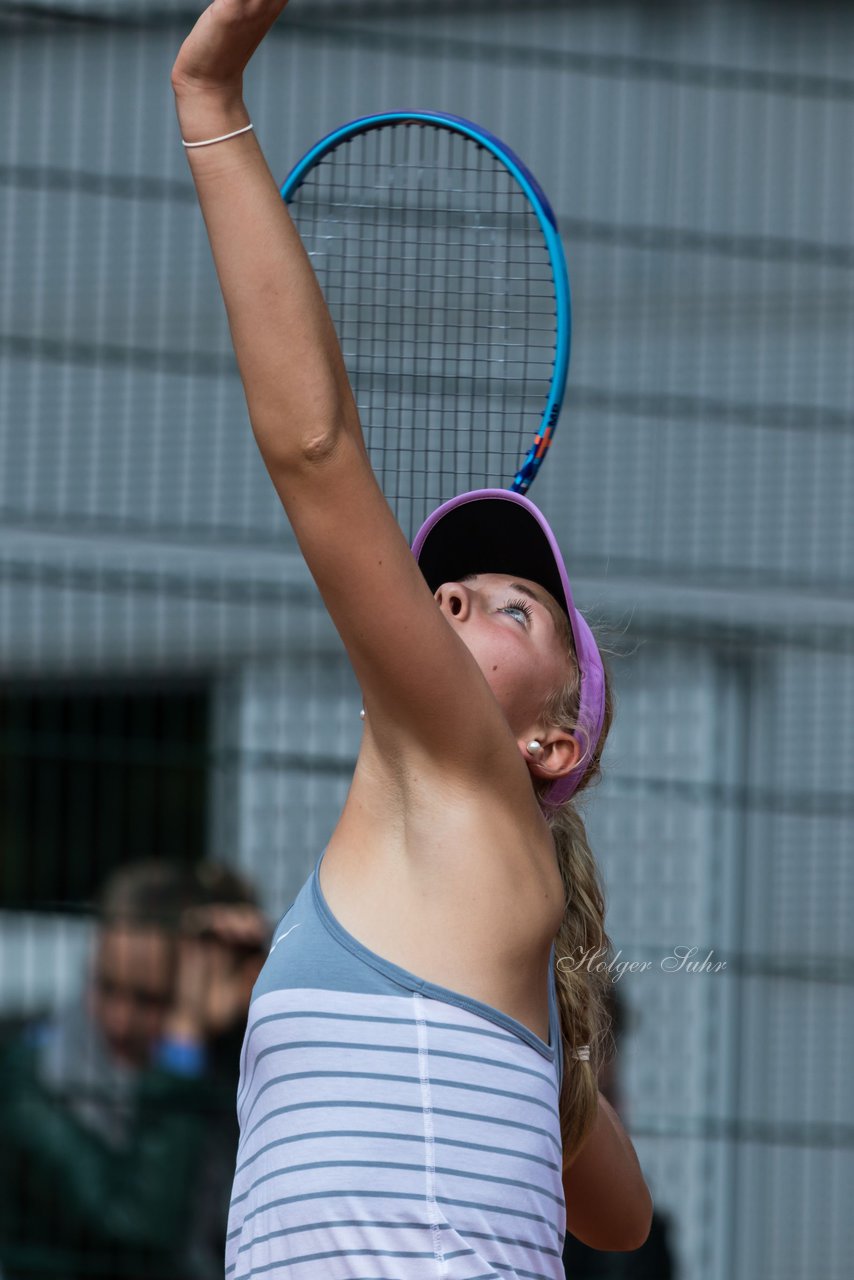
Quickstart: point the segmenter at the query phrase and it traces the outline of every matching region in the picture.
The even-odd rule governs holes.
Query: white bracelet
[[[253,129],[253,123],[249,124],[239,129],[221,136],[206,140],[194,142],[188,142],[182,138],[182,143],[185,148],[205,146],[220,142],[239,135]]]
[[[588,1044],[573,1048],[571,1057],[581,1061],[590,1061],[590,1047]]]

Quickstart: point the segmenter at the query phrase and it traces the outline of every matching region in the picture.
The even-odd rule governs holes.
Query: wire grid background
[[[602,783],[586,812],[609,892],[608,927],[622,960],[648,966],[618,979],[632,1018],[620,1062],[627,1121],[658,1207],[672,1216],[681,1280],[843,1280],[853,1258],[854,1120],[851,1106],[854,702],[852,337],[854,20],[842,5],[738,5],[295,2],[250,68],[246,100],[276,179],[324,132],[357,115],[402,107],[444,110],[479,121],[530,164],[557,210],[573,284],[573,352],[567,400],[552,454],[532,490],[565,547],[579,603],[613,635],[618,709]],[[200,850],[248,870],[278,918],[311,870],[342,803],[359,736],[358,695],[254,449],[208,248],[178,135],[169,86],[170,63],[197,10],[177,3],[53,3],[0,5],[2,263],[0,339],[0,637],[4,847],[0,1001],[8,1013],[59,1003],[76,984],[89,936],[84,900],[103,870],[145,845],[170,849],[168,828],[146,830],[140,803],[98,838],[92,794],[20,781],[45,756],[104,766],[116,749],[168,773],[166,739],[205,782]],[[106,729],[95,701],[108,695],[173,700],[175,723],[128,713]],[[724,971],[668,972],[666,958],[682,946]],[[78,727],[38,709],[77,697]],[[180,707],[194,691],[205,700],[203,729]],[[67,848],[84,864],[69,874]]]

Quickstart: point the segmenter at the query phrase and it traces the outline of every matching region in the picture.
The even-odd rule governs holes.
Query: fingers
[[[269,944],[270,927],[263,913],[251,904],[212,904],[208,906],[190,908],[183,914],[182,923],[189,935],[218,941],[228,946],[249,949],[263,949]]]
[[[181,1037],[203,1041],[224,1031],[246,1016],[254,974],[247,977],[246,963],[239,958],[240,950],[252,944],[257,953],[259,913],[253,908],[248,908],[256,918],[251,922],[244,907],[193,908],[196,927],[205,926],[203,932],[187,932],[179,941],[179,960],[171,1019],[168,1024],[170,1030]],[[216,934],[209,926],[217,924]]]
[[[216,903],[187,909],[182,913],[177,954],[178,961],[171,1014],[167,1022],[167,1031],[184,1038],[205,1040],[227,1029],[246,1013],[251,985],[247,986],[246,953],[253,953],[261,957],[269,948],[272,931],[263,912],[250,904]]]

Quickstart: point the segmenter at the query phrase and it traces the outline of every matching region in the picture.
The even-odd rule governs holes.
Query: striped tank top
[[[241,1057],[237,1102],[240,1136],[226,1241],[226,1280],[266,1277],[300,1280],[565,1280],[562,1260],[565,1220],[558,1100],[563,1061],[552,952],[549,973],[549,1044],[510,1016],[478,1000],[424,980],[367,949],[333,917],[319,884],[322,855],[278,927],[253,993]]]

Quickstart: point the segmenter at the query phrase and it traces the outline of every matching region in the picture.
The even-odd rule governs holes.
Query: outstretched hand
[[[214,0],[201,15],[181,46],[172,70],[172,88],[177,95],[197,91],[241,95],[243,73],[254,52],[286,6],[289,0]]]

